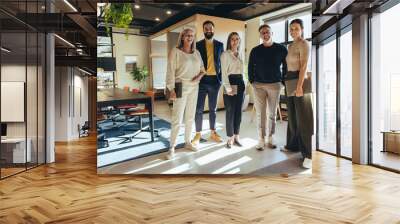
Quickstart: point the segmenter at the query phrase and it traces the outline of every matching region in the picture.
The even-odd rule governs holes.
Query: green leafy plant
[[[145,81],[149,74],[149,72],[146,66],[141,67],[143,68],[139,68],[135,67],[131,73],[133,79],[138,82],[140,83],[140,89],[143,90],[145,83]]]
[[[104,10],[104,18],[107,32],[110,36],[111,30],[110,22],[112,22],[115,27],[120,28],[124,28],[126,37],[128,37],[129,26],[131,22],[133,19],[133,14],[132,10],[131,5],[130,3],[110,3]]]

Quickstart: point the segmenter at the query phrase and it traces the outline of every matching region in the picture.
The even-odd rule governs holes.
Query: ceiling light
[[[188,5],[191,4],[187,2],[183,4]]]
[[[355,0],[337,0],[331,4],[328,8],[324,10],[322,14],[339,14],[343,13],[343,9],[344,9],[351,4]]]
[[[156,17],[155,19],[156,21],[160,21],[160,18]]]
[[[53,35],[68,45],[74,48],[75,48],[75,45],[74,45],[65,39],[60,36],[56,34]]]
[[[78,12],[78,11],[68,0],[64,0],[64,1],[73,11]]]
[[[89,75],[93,75],[87,71],[84,70],[78,67],[78,71],[79,70],[84,73]]]
[[[169,15],[173,13],[169,10],[167,10],[166,13],[167,14]]]
[[[44,6],[43,4],[41,7],[42,10],[45,10],[46,8],[45,4]]]
[[[135,4],[134,7],[136,9],[140,9],[140,5]]]
[[[0,48],[1,50],[2,51],[3,51],[7,53],[10,53],[12,51],[3,47]]]

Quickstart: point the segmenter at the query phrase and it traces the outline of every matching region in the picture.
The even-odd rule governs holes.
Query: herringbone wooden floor
[[[400,175],[367,166],[352,165],[350,161],[340,159],[318,152],[314,154],[313,176],[290,176],[256,177],[236,176],[232,177],[196,176],[174,177],[156,176],[97,176],[96,171],[96,151],[95,138],[87,138],[81,141],[57,145],[56,163],[40,167],[10,178],[0,181],[0,223],[153,223],[210,223],[214,224],[237,223],[308,223],[400,223]]]

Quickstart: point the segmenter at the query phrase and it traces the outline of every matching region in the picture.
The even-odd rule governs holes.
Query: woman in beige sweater
[[[192,127],[194,120],[197,98],[199,82],[204,73],[204,68],[200,53],[196,50],[194,40],[194,31],[188,28],[183,30],[180,34],[176,48],[172,49],[169,55],[167,69],[166,86],[170,92],[170,99],[173,100],[173,105],[171,121],[170,149],[166,159],[171,159],[174,157],[175,153],[176,140],[179,132],[180,124],[182,123],[183,115],[185,114],[184,120],[185,126],[185,148],[196,151],[196,148],[190,143]]]
[[[307,66],[309,55],[309,47],[307,42],[303,37],[303,22],[299,19],[291,20],[290,27],[290,34],[294,40],[288,47],[288,54],[286,58],[288,72],[285,77],[286,90],[287,96],[288,118],[287,139],[287,143],[283,150],[284,151],[300,151],[304,159],[302,163],[304,168],[311,168],[312,164],[311,155],[312,157],[311,149],[312,145],[313,125],[312,95],[304,92],[305,86],[305,79],[307,71]],[[289,82],[294,83],[294,85],[289,85]]]

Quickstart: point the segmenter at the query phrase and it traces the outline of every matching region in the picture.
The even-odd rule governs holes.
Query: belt
[[[289,80],[298,79],[299,77],[299,71],[288,71],[285,76],[284,80]]]

